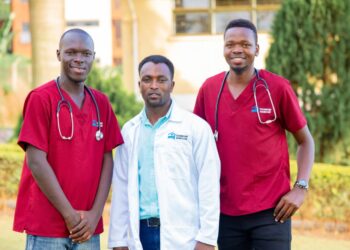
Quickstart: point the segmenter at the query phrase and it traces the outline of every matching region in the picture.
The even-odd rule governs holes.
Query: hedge
[[[313,168],[310,182],[310,186],[307,199],[296,215],[301,217],[303,219],[315,219],[339,222],[343,222],[350,223],[350,167],[339,166],[333,165],[316,163]],[[291,172],[292,180],[295,180],[296,172],[296,161],[291,161]]]
[[[304,204],[297,213],[296,216],[302,219],[313,220],[321,220],[339,222],[350,223],[350,167],[322,164],[319,163],[314,165],[310,182],[310,187],[307,198]],[[11,144],[0,144],[0,197],[13,199],[16,195],[24,157],[24,153],[17,145]],[[296,175],[296,162],[291,160],[291,179],[293,183]]]

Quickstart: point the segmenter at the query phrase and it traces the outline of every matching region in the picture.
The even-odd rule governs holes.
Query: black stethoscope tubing
[[[58,129],[60,133],[61,138],[65,140],[71,140],[73,136],[74,130],[74,125],[72,107],[69,101],[65,99],[61,91],[59,83],[59,77],[58,77],[55,82],[59,93],[61,98],[62,99],[58,102],[56,111],[58,122]],[[61,134],[59,122],[59,114],[61,107],[62,103],[63,104],[67,105],[69,110],[71,119],[72,127],[71,135],[68,137],[66,137]],[[91,90],[85,85],[84,84],[84,89],[86,89],[93,101],[96,111],[98,123],[97,124],[98,129],[96,132],[96,140],[99,141],[103,138],[103,134],[101,130],[101,125],[100,114],[97,102]]]
[[[276,112],[275,109],[267,83],[264,79],[260,77],[259,72],[256,68],[254,68],[255,76],[256,74],[256,79],[254,80],[253,87],[254,99],[257,110],[257,115],[260,123],[263,124],[268,124],[276,120],[277,118]],[[270,120],[262,121],[259,113],[259,109],[258,102],[256,97],[256,93],[257,85],[260,80],[263,84],[270,100],[270,101],[274,115],[274,118]],[[219,92],[217,96],[216,105],[215,105],[214,136],[216,142],[218,139],[218,115],[219,105],[224,86],[230,71],[226,71],[224,78],[222,81]]]

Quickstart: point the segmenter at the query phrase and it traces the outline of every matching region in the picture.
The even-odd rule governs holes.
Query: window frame
[[[258,17],[258,11],[271,11],[276,13],[284,0],[280,0],[280,3],[258,4],[258,0],[250,0],[250,5],[241,5],[241,4],[226,6],[216,6],[216,0],[209,0],[209,8],[196,8],[176,7],[175,0],[174,0],[173,19],[173,33],[175,36],[179,36],[216,35],[222,34],[224,32],[216,32],[216,14],[220,13],[233,12],[237,12],[242,11],[250,13],[250,20],[255,24],[257,28],[259,33],[264,32],[271,32],[267,29],[259,29],[257,21]],[[177,30],[176,16],[180,14],[190,14],[193,13],[207,13],[209,17],[209,32],[195,33],[177,33],[176,28]]]

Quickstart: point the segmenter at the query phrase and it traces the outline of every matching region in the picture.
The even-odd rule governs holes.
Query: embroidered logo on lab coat
[[[170,132],[168,135],[168,139],[179,140],[186,140],[188,139],[188,135],[182,135],[173,133],[175,132]]]

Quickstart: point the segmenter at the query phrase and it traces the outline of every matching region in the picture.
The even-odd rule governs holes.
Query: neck
[[[228,78],[228,83],[232,85],[248,85],[251,79],[255,76],[255,72],[254,67],[252,67],[248,69],[240,74],[237,74],[234,70],[230,69],[230,72]]]
[[[84,94],[84,82],[73,82],[63,75],[62,75],[58,77],[58,82],[60,86],[60,87],[70,94],[73,95],[79,95]]]
[[[159,107],[152,107],[146,106],[146,114],[148,119],[153,126],[160,118],[161,118],[166,115],[168,111],[170,108],[171,102],[169,102],[169,103],[163,106]]]

